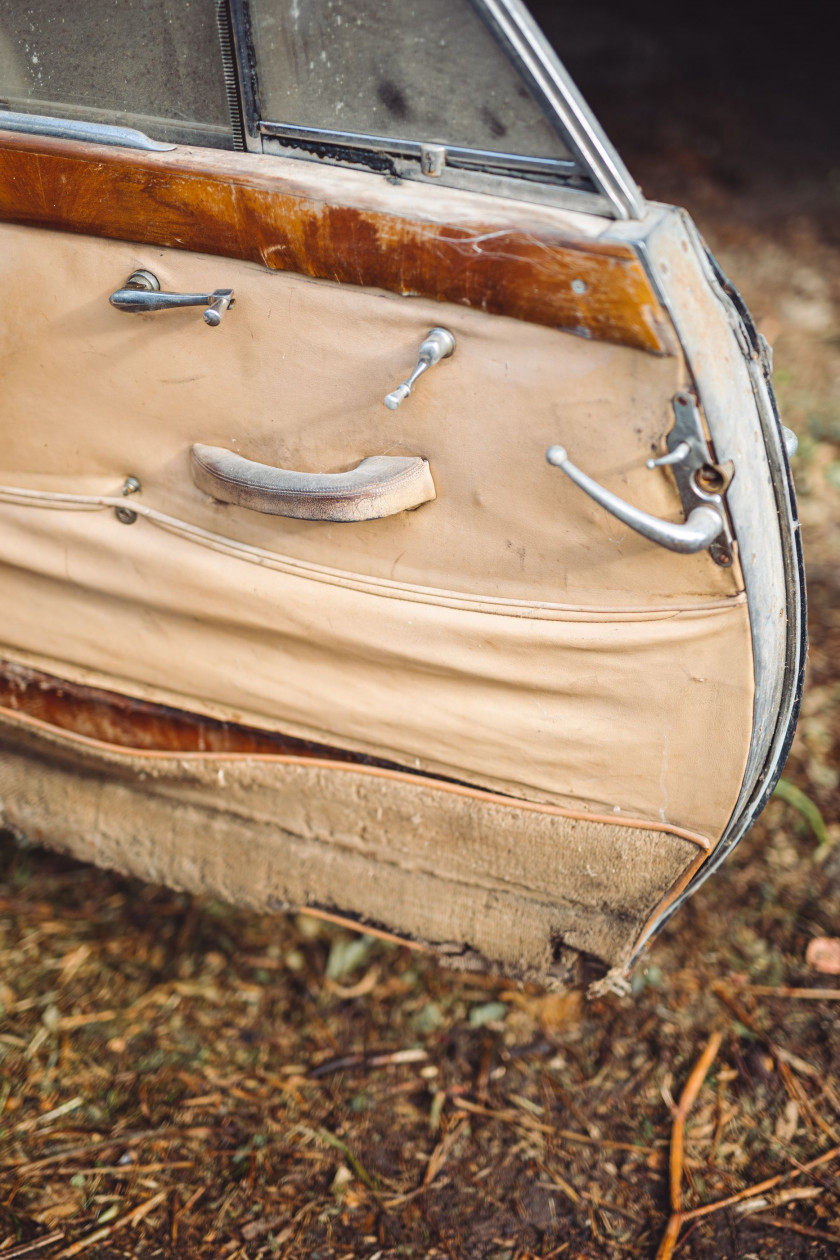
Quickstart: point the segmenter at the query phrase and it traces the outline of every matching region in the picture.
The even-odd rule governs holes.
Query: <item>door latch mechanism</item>
[[[707,549],[716,564],[726,568],[733,564],[733,539],[724,498],[735,471],[733,462],[715,463],[705,435],[695,399],[688,392],[680,392],[673,400],[675,422],[666,439],[667,453],[645,461],[650,470],[666,466],[673,473],[686,517],[685,521],[677,523],[664,520],[633,506],[592,479],[569,460],[565,448],[558,445],[550,447],[546,453],[548,463],[559,468],[581,489],[612,515],[651,541],[677,553],[690,554]]]

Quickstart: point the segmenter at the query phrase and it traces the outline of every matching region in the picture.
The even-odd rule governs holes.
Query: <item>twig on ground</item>
[[[55,1025],[56,1030],[60,1032],[74,1031],[94,1023],[115,1022],[120,1016],[121,1012],[111,1009],[98,1012],[73,1014],[60,1018]]]
[[[788,1160],[799,1172],[804,1173],[810,1177],[811,1181],[816,1183],[825,1191],[836,1198],[840,1193],[840,1185],[835,1181],[831,1182],[815,1174],[811,1171],[810,1167],[797,1160],[796,1157],[782,1147],[783,1152]]]
[[[598,1197],[594,1194],[584,1194],[582,1197],[588,1201],[602,1213],[614,1213],[638,1224],[641,1219],[639,1214],[612,1202]]]
[[[670,1189],[672,1210],[678,1213],[681,1209],[681,1187],[683,1172],[685,1122],[711,1065],[716,1057],[722,1041],[722,1034],[716,1031],[710,1039],[692,1071],[681,1094],[673,1122],[670,1161]]]
[[[601,1138],[597,1139],[576,1131],[557,1128],[542,1123],[523,1112],[511,1108],[503,1109],[493,1109],[481,1106],[463,1098],[452,1098],[452,1104],[454,1108],[506,1122],[523,1124],[529,1129],[548,1134],[553,1134],[566,1140],[594,1147],[622,1151],[644,1156],[654,1154],[654,1148],[646,1145],[617,1142]]]
[[[788,1187],[766,1197],[759,1196],[755,1198],[747,1199],[735,1207],[736,1214],[745,1214],[765,1212],[785,1205],[789,1203],[813,1199],[821,1196],[825,1192],[821,1186],[811,1186],[807,1187]]]
[[[316,1079],[337,1072],[349,1069],[369,1070],[374,1068],[424,1062],[428,1060],[428,1052],[421,1048],[411,1048],[393,1052],[369,1055],[353,1054],[331,1059],[314,1067],[307,1072],[309,1079]]]
[[[109,1237],[119,1229],[127,1225],[137,1224],[156,1207],[165,1200],[169,1191],[163,1190],[116,1220],[86,1236],[58,1253],[52,1260],[69,1260],[83,1251]]]
[[[729,982],[739,991],[758,996],[774,997],[787,999],[840,1001],[840,989],[834,988],[829,989],[809,988],[782,985],[776,986],[737,982],[730,980]]]
[[[445,1164],[453,1148],[469,1124],[468,1118],[464,1115],[443,1138],[431,1153],[422,1182],[423,1187],[428,1187],[435,1179]]]
[[[195,1166],[196,1160],[183,1160],[171,1162],[159,1162],[144,1164],[137,1164],[129,1163],[121,1165],[110,1165],[63,1168],[56,1169],[55,1176],[99,1175],[105,1175],[122,1179],[129,1179],[132,1175],[191,1168]],[[3,1253],[0,1253],[0,1260],[3,1260]]]
[[[65,1237],[64,1233],[60,1231],[36,1239],[8,1251],[0,1252],[1,1260],[16,1260],[60,1241]]]
[[[560,1175],[555,1172],[551,1174],[551,1180],[542,1180],[536,1183],[541,1187],[546,1188],[558,1189],[576,1206],[580,1204],[582,1200],[577,1191]]]
[[[673,1119],[669,1167],[670,1195],[672,1212],[657,1254],[657,1260],[670,1260],[685,1216],[682,1210],[682,1181],[684,1166],[684,1148],[685,1122],[708,1072],[720,1048],[723,1035],[717,1030],[710,1038],[705,1048],[690,1074],[681,1094]]]
[[[94,1156],[97,1152],[122,1146],[128,1147],[140,1144],[144,1141],[162,1138],[209,1139],[217,1130],[218,1126],[197,1126],[185,1128],[170,1126],[155,1129],[126,1132],[111,1139],[106,1139],[66,1148],[61,1151],[34,1161],[23,1160],[11,1161],[0,1164],[0,1169],[13,1170],[19,1176],[27,1176],[46,1167],[80,1155]]]
[[[837,1146],[792,1171],[786,1171],[725,1198],[682,1213],[683,1221],[696,1220],[749,1198],[762,1194],[778,1185],[787,1178],[792,1179],[840,1156],[840,1146]]]
[[[814,1105],[802,1086],[795,1076],[788,1062],[783,1061],[779,1063],[779,1070],[790,1095],[799,1106],[802,1113],[834,1143],[840,1142],[840,1137],[837,1133],[825,1120]]]
[[[836,1243],[840,1243],[840,1234],[829,1233],[797,1222],[773,1217],[764,1217],[760,1223],[770,1225],[777,1228],[789,1230],[814,1239]]]
[[[31,1119],[21,1122],[14,1126],[13,1133],[23,1133],[42,1126],[50,1121],[68,1113],[83,1105],[84,1100],[80,1095],[49,1111],[40,1114]]]
[[[823,1074],[812,1064],[775,1043],[756,1021],[736,1000],[732,992],[721,981],[711,985],[713,991],[743,1025],[756,1035],[765,1045],[771,1054],[779,1063],[784,1062],[789,1064],[802,1074],[819,1079]]]

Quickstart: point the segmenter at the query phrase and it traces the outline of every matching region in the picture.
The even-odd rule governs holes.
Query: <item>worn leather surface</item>
[[[676,605],[730,595],[739,589],[738,574],[718,569],[705,555],[676,557],[622,527],[544,461],[547,447],[559,441],[584,471],[647,511],[679,520],[683,512],[669,472],[646,470],[643,457],[664,450],[663,436],[673,424],[671,397],[688,383],[681,357],[660,357],[465,308],[271,272],[252,263],[0,224],[0,276],[13,316],[0,321],[5,438],[0,455],[0,480],[36,488],[118,490],[127,474],[140,478],[145,502],[227,536],[311,563],[400,582],[494,597],[600,606]],[[351,526],[273,519],[241,508],[216,504],[192,485],[188,454],[194,442],[219,446],[265,464],[315,473],[345,471],[374,455],[420,456],[428,459],[438,498],[411,514]],[[110,307],[108,297],[139,266],[154,271],[166,291],[233,287],[237,300],[219,328],[207,328],[198,309],[132,315]],[[382,400],[413,368],[422,337],[440,323],[456,335],[456,352],[427,372],[397,412],[386,409]]]
[[[0,709],[0,822],[84,859],[192,891],[209,892],[258,909],[312,906],[342,911],[433,945],[451,957],[470,953],[517,976],[546,980],[574,950],[593,954],[614,966],[625,962],[645,920],[666,889],[702,861],[705,851],[692,841],[664,830],[561,815],[547,807],[530,807],[490,794],[380,770],[287,758],[205,754],[138,754],[76,738]]]
[[[1,484],[79,493],[115,494],[129,474],[141,479],[139,501],[222,540],[214,545],[142,519],[129,528],[112,514],[0,505],[2,654],[64,676],[345,747],[522,797],[681,825],[716,840],[737,798],[750,736],[753,688],[748,619],[735,571],[717,569],[706,555],[676,556],[628,532],[544,462],[545,447],[562,439],[578,465],[645,509],[679,519],[681,510],[669,475],[643,468],[671,424],[670,398],[686,382],[683,363],[474,311],[264,271],[253,264],[5,225],[0,275],[18,317],[0,326],[6,440],[0,455]],[[307,471],[341,471],[377,453],[428,458],[438,497],[412,513],[355,524],[287,520],[215,503],[192,484],[188,452],[195,441],[224,446],[256,460]],[[138,265],[154,270],[165,290],[234,287],[238,301],[219,329],[208,329],[194,310],[132,316],[110,308],[108,296]],[[456,354],[427,373],[397,413],[386,410],[381,397],[410,370],[421,338],[437,323],[454,331]]]
[[[434,485],[427,461],[417,457],[374,456],[363,459],[356,468],[342,473],[305,473],[261,464],[224,449],[196,443],[191,448],[191,472],[195,486],[221,503],[232,504],[269,515],[323,522],[353,522],[379,519],[417,508],[435,497]]]
[[[134,526],[119,525],[112,512],[58,512],[0,505],[5,559],[4,656],[22,660],[37,647],[46,671],[67,677],[69,664],[115,689],[205,710],[536,799],[581,803],[682,825],[715,839],[739,789],[751,703],[749,634],[745,606],[739,601],[680,611],[610,612],[483,602],[370,582],[290,564],[274,568],[273,557],[214,550],[141,519]]]

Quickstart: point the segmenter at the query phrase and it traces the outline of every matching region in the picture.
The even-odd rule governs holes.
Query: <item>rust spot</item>
[[[381,204],[364,207],[324,203],[316,181],[323,173],[303,162],[297,181],[279,179],[269,166],[243,165],[241,155],[214,153],[202,164],[195,152],[133,153],[117,150],[105,157],[93,147],[49,138],[5,134],[0,145],[0,220],[238,258],[312,277],[450,302],[659,354],[672,352],[667,318],[631,243],[570,238],[548,228],[542,219],[529,223],[529,207],[523,202],[520,222],[493,222],[491,204],[484,219],[465,225],[415,219],[384,211]]]

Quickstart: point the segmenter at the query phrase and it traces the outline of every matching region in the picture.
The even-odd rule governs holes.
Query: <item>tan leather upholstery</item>
[[[404,583],[484,596],[610,607],[682,604],[734,594],[738,575],[719,569],[705,556],[674,556],[622,528],[544,461],[546,447],[560,441],[582,469],[646,510],[680,520],[682,510],[669,472],[646,470],[641,454],[664,450],[663,436],[673,424],[670,398],[688,383],[684,363],[473,310],[266,271],[255,264],[0,224],[0,279],[13,317],[1,321],[0,346],[6,440],[0,453],[0,482],[50,490],[118,490],[128,473],[142,480],[144,502],[213,531],[316,565]],[[411,514],[351,526],[282,521],[214,503],[191,484],[188,452],[194,442],[223,447],[256,461],[306,472],[348,469],[374,454],[428,458],[438,497],[433,505]],[[198,309],[139,315],[114,310],[107,298],[140,265],[154,271],[166,291],[192,291],[226,284],[236,290],[236,304],[218,329],[207,329]],[[414,366],[419,343],[436,323],[456,336],[456,352],[424,377],[398,411],[388,411],[382,399]]]
[[[673,393],[686,383],[684,363],[473,311],[265,271],[252,264],[5,225],[0,277],[16,319],[3,321],[0,351],[7,438],[0,456],[1,484],[57,492],[115,495],[129,474],[144,486],[135,500],[171,520],[121,525],[110,510],[87,512],[0,503],[1,652],[58,674],[339,745],[518,796],[674,824],[717,839],[737,798],[750,737],[753,686],[748,617],[735,571],[719,570],[705,554],[676,557],[621,527],[544,462],[545,447],[560,439],[586,471],[645,509],[678,519],[682,511],[667,472],[647,472],[639,455],[662,449]],[[439,496],[416,512],[355,524],[284,520],[213,502],[191,483],[188,452],[195,441],[239,451],[250,459],[310,471],[349,468],[373,454],[420,456],[428,460]],[[155,271],[167,291],[234,287],[237,305],[213,332],[191,310],[129,316],[108,306],[108,295],[139,265]],[[411,369],[420,339],[437,323],[455,333],[457,352],[425,377],[396,414],[381,399]]]

